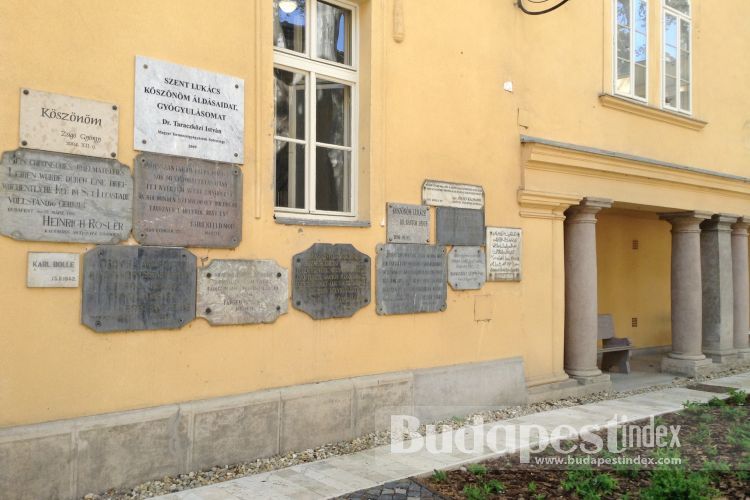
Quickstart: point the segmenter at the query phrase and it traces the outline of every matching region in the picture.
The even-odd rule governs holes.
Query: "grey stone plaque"
[[[135,62],[135,107],[134,150],[146,151],[238,164],[244,163],[244,79],[139,56]]]
[[[115,160],[110,160],[57,153],[21,149],[3,153],[0,168],[0,233],[21,240],[93,243],[115,243],[128,238],[131,226],[132,212],[132,179],[129,168]]]
[[[145,245],[212,247],[234,248],[240,244],[242,232],[242,173],[239,167],[231,165],[179,157],[144,153],[137,156],[135,163],[135,193],[133,232],[136,241]]]
[[[521,260],[522,238],[522,230],[518,228],[487,227],[487,281],[521,281]]]
[[[386,244],[377,246],[377,263],[376,267],[377,283],[377,313],[383,315],[444,311],[447,306],[447,281],[446,248],[441,246],[406,244]]]
[[[436,212],[436,237],[438,245],[450,245],[473,246],[483,245],[485,236],[484,215],[484,210],[467,209],[448,207],[437,207]]]
[[[369,256],[358,251],[350,244],[332,244],[316,243],[307,250],[294,256],[293,261],[293,287],[292,302],[294,307],[305,312],[315,319],[323,319],[337,317],[350,317],[359,309],[369,304],[371,299],[371,265]]]
[[[448,282],[454,290],[471,290],[480,289],[484,284],[486,280],[486,265],[485,252],[481,247],[475,246],[456,246],[450,252],[448,256]]]
[[[79,283],[79,267],[80,255],[76,253],[53,253],[29,252],[28,257],[27,280],[27,287],[32,288],[77,288]]]
[[[191,321],[195,316],[196,286],[196,257],[187,250],[178,248],[127,246],[114,246],[106,245],[93,248],[84,255],[82,315],[82,323],[98,332],[179,328]]]
[[[196,312],[198,317],[203,317],[212,325],[272,323],[282,314],[286,314],[288,310],[288,271],[272,260],[213,260],[209,265],[199,270],[198,275]]]
[[[473,209],[482,209],[484,206],[484,191],[482,187],[477,185],[462,184],[431,180],[427,180],[423,183],[422,192],[423,203],[427,205],[438,206]]]
[[[430,210],[428,206],[422,205],[416,205],[389,203],[387,205],[387,238],[389,243],[413,243],[422,244],[429,243],[430,229]]]

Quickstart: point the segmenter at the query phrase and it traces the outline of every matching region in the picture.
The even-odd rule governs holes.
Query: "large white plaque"
[[[487,227],[486,240],[487,281],[521,281],[521,264],[522,230],[518,228]]]
[[[422,192],[423,203],[426,205],[451,207],[473,209],[482,209],[484,206],[484,191],[482,187],[477,185],[461,184],[431,180],[427,180],[423,183]]]
[[[156,60],[137,55],[135,65],[135,110],[134,149],[138,150],[238,164],[244,163],[244,79]]]
[[[38,287],[57,288],[74,288],[78,287],[79,281],[79,271],[80,255],[73,253],[54,253],[28,252],[27,287],[34,288]]]
[[[26,148],[106,158],[116,158],[118,151],[118,134],[119,112],[115,104],[28,89],[21,89],[20,110],[20,146]]]

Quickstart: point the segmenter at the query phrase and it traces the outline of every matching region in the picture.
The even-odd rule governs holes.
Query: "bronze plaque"
[[[242,234],[242,173],[239,167],[209,161],[144,153],[137,156],[135,164],[135,193],[133,233],[136,240],[143,245],[182,246],[232,248],[239,246]]]
[[[195,317],[196,286],[196,257],[186,249],[174,248],[105,245],[93,248],[84,255],[82,323],[98,332],[180,328]]]

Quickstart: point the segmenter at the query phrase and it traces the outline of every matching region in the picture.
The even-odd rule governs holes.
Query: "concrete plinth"
[[[750,225],[750,217],[740,217],[732,227],[732,259],[733,277],[734,329],[733,344],[737,352],[738,360],[750,360],[750,348],[748,336],[750,329],[750,277],[748,265],[748,229]]]
[[[661,372],[683,375],[689,377],[695,377],[701,374],[705,374],[709,372],[712,365],[712,360],[703,356],[699,359],[691,359],[674,357],[674,353],[671,353],[661,359]]]

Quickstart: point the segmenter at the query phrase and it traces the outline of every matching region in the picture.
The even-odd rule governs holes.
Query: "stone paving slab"
[[[408,477],[429,473],[434,469],[447,469],[501,455],[485,446],[476,451],[472,450],[472,434],[464,429],[437,434],[437,443],[443,443],[442,438],[454,444],[456,432],[464,434],[467,452],[454,449],[444,453],[432,453],[426,449],[424,438],[407,441],[403,445],[417,445],[418,452],[406,454],[393,454],[389,445],[351,454],[299,465],[277,471],[258,474],[226,482],[158,497],[159,500],[185,500],[306,499],[341,498],[362,499],[377,498],[381,499],[438,498],[420,487],[419,496],[411,495],[418,492],[415,485]],[[617,414],[620,424],[681,410],[685,401],[706,402],[717,394],[697,390],[682,388],[670,388],[664,390],[532,414],[503,421],[486,423],[478,428],[484,435],[495,426],[515,424],[538,425],[549,431],[554,425],[567,424],[579,429],[582,425],[596,425],[602,427],[612,424],[613,417]],[[750,373],[711,380],[710,385],[725,386],[750,389]],[[540,443],[539,436],[533,436],[507,447],[510,452]],[[502,433],[498,433],[498,444],[504,444]],[[540,442],[549,441],[543,437]]]

